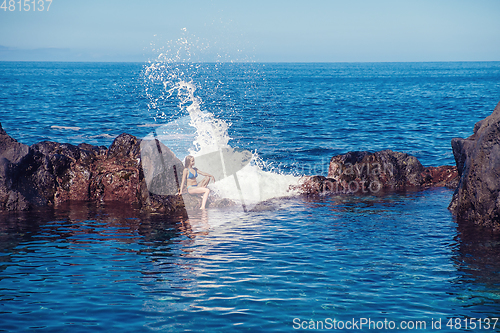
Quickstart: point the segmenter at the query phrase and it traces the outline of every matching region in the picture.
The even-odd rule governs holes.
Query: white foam
[[[300,177],[285,175],[279,172],[264,171],[260,166],[261,164],[257,154],[252,154],[252,161],[234,174],[222,179],[216,179],[216,182],[209,187],[223,198],[228,198],[238,202],[241,202],[248,206],[254,205],[261,201],[291,195],[290,186],[297,184]],[[197,158],[223,149],[232,148],[229,143],[231,138],[228,134],[229,124],[223,120],[217,118],[211,113],[200,110],[201,101],[195,95],[196,88],[193,83],[181,81],[178,85],[179,93],[183,98],[182,103],[189,105],[186,107],[191,119],[190,125],[196,129],[196,136],[193,143],[195,148],[190,150],[190,154]]]
[[[220,196],[231,199],[238,202],[242,202],[248,205],[253,205],[266,200],[294,195],[295,193],[290,187],[297,184],[300,178],[295,176],[282,174],[269,171],[265,171],[261,169],[255,164],[251,163],[240,170],[236,174],[216,182],[210,188]]]
[[[90,136],[88,137],[92,139],[99,138],[108,138],[112,139],[116,138],[116,135],[102,134],[97,134],[99,135]]]
[[[78,131],[82,128],[78,127],[64,126],[52,125],[51,127],[52,129],[69,130]]]
[[[164,124],[144,124],[140,125],[137,125],[137,127],[159,127],[163,125]]]

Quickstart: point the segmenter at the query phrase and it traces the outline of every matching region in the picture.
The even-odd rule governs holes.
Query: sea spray
[[[200,84],[210,82],[214,88],[213,78],[218,76],[217,67],[212,64],[191,63],[179,57],[180,52],[176,52],[174,57],[168,57],[165,53],[161,53],[156,60],[150,62],[145,66],[144,75],[146,82],[146,91],[150,101],[149,107],[154,113],[155,121],[166,120],[165,125],[159,127],[144,139],[158,139],[173,151],[176,156],[182,160],[189,154],[195,157],[195,164],[200,170],[216,176],[216,181],[208,187],[221,197],[234,200],[249,208],[264,200],[293,195],[292,187],[297,184],[300,177],[282,174],[279,170],[265,171],[261,166],[265,164],[259,157],[257,153],[232,147],[228,130],[231,124],[209,112],[202,109],[203,101],[197,93]],[[182,49],[188,47],[189,43],[183,40],[179,45]],[[151,193],[162,192],[161,189],[150,188]],[[209,79],[202,79],[202,71]],[[222,82],[217,80],[215,90]],[[154,178],[153,174],[145,178]]]
[[[177,89],[177,95],[180,101],[179,106],[181,109],[185,108],[191,120],[190,124],[196,131],[195,139],[193,143],[195,148],[190,150],[190,154],[196,157],[216,151],[223,148],[230,148],[229,144],[230,138],[228,134],[228,129],[230,124],[221,119],[217,119],[212,113],[202,111],[200,107],[201,105],[201,99],[195,95],[196,87],[193,82],[187,82],[180,80],[173,89]]]

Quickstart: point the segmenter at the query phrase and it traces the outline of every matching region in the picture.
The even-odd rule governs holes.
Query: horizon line
[[[319,64],[342,63],[459,63],[490,62],[500,62],[500,60],[426,60],[424,61],[195,61],[191,62],[187,61],[177,61],[171,63],[182,63],[205,64],[287,64]],[[108,61],[98,60],[94,61],[56,60],[4,60],[0,59],[0,63],[16,62],[19,63],[138,63],[149,63],[154,62],[154,60],[136,61]]]

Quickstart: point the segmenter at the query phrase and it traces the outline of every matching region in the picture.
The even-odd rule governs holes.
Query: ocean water
[[[454,165],[450,144],[452,137],[469,137],[476,122],[489,115],[500,99],[500,62],[434,63],[239,63],[217,63],[199,64],[155,61],[148,63],[52,63],[0,62],[0,122],[7,133],[26,145],[45,140],[77,144],[82,142],[108,146],[118,134],[126,132],[143,138],[155,131],[167,145],[179,142],[162,128],[189,119],[193,136],[183,141],[193,154],[223,146],[252,151],[254,160],[241,174],[242,185],[258,178],[268,200],[246,213],[229,209],[213,209],[184,216],[148,215],[114,202],[101,206],[71,202],[57,209],[0,214],[0,330],[12,332],[177,331],[290,331],[322,327],[327,331],[334,319],[344,328],[355,323],[364,331],[401,330],[403,326],[421,331],[479,331],[500,331],[500,325],[493,318],[500,317],[500,238],[483,231],[462,229],[447,210],[453,191],[444,188],[369,196],[302,196],[291,193],[283,197],[286,188],[304,174],[327,174],[330,157],[350,151],[390,149],[414,154],[425,166]],[[213,189],[227,193],[222,182]]]

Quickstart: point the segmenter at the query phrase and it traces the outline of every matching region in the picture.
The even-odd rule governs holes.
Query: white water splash
[[[156,112],[155,120],[164,119],[170,121],[155,131],[154,135],[168,147],[175,147],[171,149],[182,162],[188,153],[195,157],[196,165],[200,170],[213,174],[224,174],[217,178],[215,183],[210,184],[209,188],[216,192],[219,196],[241,202],[249,207],[265,200],[293,195],[294,191],[290,190],[292,185],[297,185],[300,177],[284,174],[278,171],[264,171],[262,167],[263,163],[257,153],[243,152],[230,146],[231,138],[227,132],[231,124],[214,116],[211,112],[202,110],[203,101],[196,95],[197,84],[192,80],[201,64],[189,63],[189,57],[181,61],[180,54],[191,54],[192,50],[190,43],[184,39],[179,39],[178,47],[184,51],[177,51],[173,57],[169,57],[163,52],[145,67],[144,76],[147,81],[147,93],[150,99],[149,107]],[[212,168],[227,169],[227,164],[246,154],[251,154],[251,162],[236,161],[232,168],[235,172],[226,173],[226,170],[216,170]],[[222,163],[213,163],[214,159],[207,159],[206,157],[220,151]],[[161,105],[170,103],[169,112]],[[178,116],[187,114],[189,122]],[[177,101],[176,109],[172,110],[173,100]],[[213,70],[218,70],[216,65]]]
[[[196,88],[193,82],[187,82],[180,80],[172,90],[176,90],[180,103],[179,105],[181,109],[185,108],[191,119],[190,125],[196,129],[196,137],[193,143],[196,149],[190,149],[190,154],[196,157],[217,151],[222,148],[230,148],[229,143],[230,139],[228,132],[229,124],[223,120],[216,118],[211,112],[205,112],[201,110],[201,99],[195,95]]]

